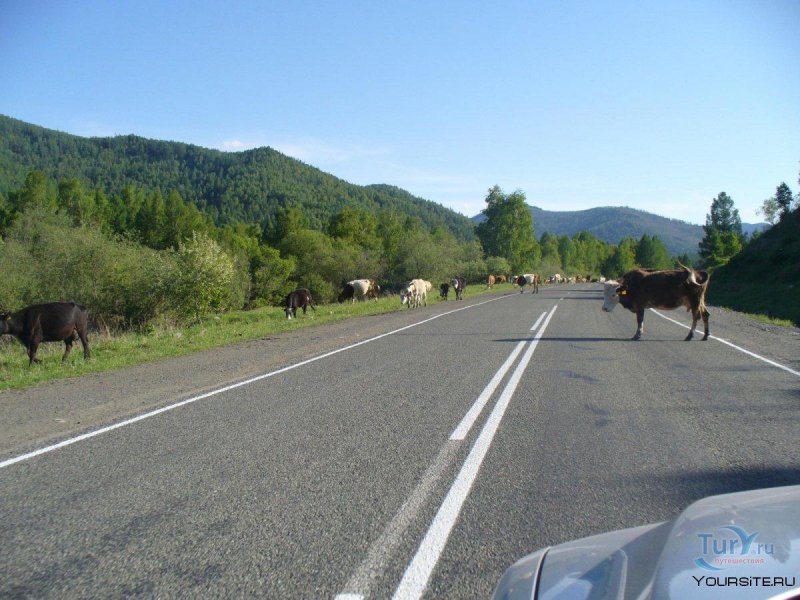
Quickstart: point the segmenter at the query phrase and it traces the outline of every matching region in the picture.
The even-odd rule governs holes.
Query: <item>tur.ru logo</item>
[[[721,571],[730,566],[765,564],[765,556],[771,556],[774,552],[774,544],[760,543],[756,541],[759,532],[748,534],[743,528],[735,526],[726,526],[721,528],[717,534],[707,533],[696,534],[701,541],[702,555],[694,560],[695,565],[709,571]]]

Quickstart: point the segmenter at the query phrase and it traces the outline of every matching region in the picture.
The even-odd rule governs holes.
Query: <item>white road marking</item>
[[[350,578],[344,588],[349,591],[338,594],[334,600],[347,600],[351,598],[366,598],[374,581],[383,574],[392,555],[403,540],[403,536],[409,527],[413,523],[428,497],[435,487],[444,471],[451,465],[456,456],[460,444],[449,440],[444,445],[411,494],[379,537],[371,546],[365,558]]]
[[[403,537],[445,471],[452,463],[463,440],[484,406],[515,361],[523,347],[532,340],[526,340],[519,342],[467,413],[426,471],[408,499],[402,505],[387,527],[371,546],[366,557],[352,575],[344,587],[344,591],[336,596],[334,600],[346,600],[367,597],[373,584],[386,570],[386,566],[397,548],[403,541]],[[547,314],[545,311],[537,320],[531,330],[535,330]]]
[[[507,359],[496,373],[476,400],[470,409],[465,415],[460,423],[450,436],[449,440],[461,440],[465,439],[469,431],[482,411],[484,407],[514,362],[528,340],[519,342]],[[530,330],[532,331],[536,329],[546,314],[545,311],[539,318]]]
[[[408,329],[424,324],[441,317],[503,299],[513,297],[513,295],[506,295],[438,314],[426,319],[320,355],[271,372],[257,376],[199,395],[184,400],[90,432],[71,438],[62,441],[0,462],[0,469],[100,435],[132,424],[198,401],[213,396],[283,373],[345,351],[383,338]]]
[[[741,352],[792,374],[796,376],[800,377],[800,372],[752,352],[721,338],[709,334],[709,338],[729,346]],[[691,329],[690,327],[661,313],[654,309],[649,309],[659,316],[686,329]]]
[[[513,395],[538,343],[556,310],[557,305],[552,309],[544,323],[530,344],[501,395],[435,517],[393,596],[394,600],[419,599],[424,592],[431,574],[439,559],[490,446],[501,421]]]

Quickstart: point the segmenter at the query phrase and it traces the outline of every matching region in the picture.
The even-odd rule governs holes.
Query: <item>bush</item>
[[[33,208],[21,214],[10,230],[0,252],[0,267],[4,275],[0,284],[0,303],[14,310],[33,303],[53,301],[74,301],[88,307],[92,319],[113,327],[145,324],[165,307],[166,285],[175,271],[172,257],[143,247],[133,242],[111,238],[98,229],[72,226],[68,217],[39,208]]]
[[[198,321],[204,316],[210,313],[223,311],[242,303],[243,291],[235,285],[237,275],[234,262],[208,234],[194,232],[189,240],[180,244],[176,255],[177,267],[176,277],[172,285],[171,303],[173,309],[180,318]]]
[[[486,258],[486,264],[487,274],[503,275],[507,275],[511,274],[511,266],[507,259],[503,257],[492,256]]]

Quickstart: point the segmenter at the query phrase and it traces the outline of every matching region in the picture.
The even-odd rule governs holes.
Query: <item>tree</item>
[[[706,218],[706,223],[703,227],[705,235],[699,244],[700,255],[704,265],[713,267],[725,263],[740,250],[743,244],[741,221],[738,210],[734,208],[734,202],[725,192],[721,192],[712,202],[710,212]]]
[[[643,268],[662,269],[668,269],[673,265],[665,246],[657,236],[651,237],[645,234],[638,242],[635,254],[636,263]]]
[[[66,211],[72,218],[76,224],[88,224],[94,215],[94,195],[89,195],[85,191],[82,181],[76,178],[71,178],[60,181],[58,185],[58,204],[60,209]]]
[[[790,212],[793,199],[792,192],[786,183],[782,182],[776,189],[775,197],[774,198],[777,205],[779,207],[781,220],[785,218]]]
[[[561,265],[561,257],[559,251],[559,240],[557,236],[549,232],[545,232],[540,239],[540,245],[542,256],[540,264],[541,268],[544,272],[554,273],[562,270]]]
[[[607,260],[603,267],[602,272],[606,277],[615,278],[637,267],[635,258],[636,250],[636,241],[631,238],[625,238],[620,243],[613,251]]]
[[[485,255],[502,257],[508,260],[513,270],[520,272],[532,268],[538,261],[541,255],[538,243],[534,235],[533,219],[525,201],[525,194],[519,190],[509,195],[504,194],[498,185],[489,189],[486,199],[487,206],[482,212],[487,219],[478,225],[476,232],[483,246]]]
[[[779,206],[774,196],[764,200],[761,207],[756,210],[756,214],[760,214],[764,216],[764,218],[770,225],[774,225],[779,212]]]
[[[57,207],[57,199],[49,179],[46,174],[40,171],[31,171],[27,176],[22,188],[18,192],[11,194],[10,198],[17,212],[22,212],[33,206],[37,206],[45,208],[49,210],[55,211]]]
[[[381,244],[376,234],[378,222],[375,216],[361,209],[346,206],[338,213],[331,217],[328,230],[331,237],[347,240],[372,251],[377,251]]]

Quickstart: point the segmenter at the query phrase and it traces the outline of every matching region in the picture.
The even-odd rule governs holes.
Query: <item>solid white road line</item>
[[[323,354],[280,369],[229,385],[137,416],[51,445],[0,462],[0,469],[100,435],[206,398],[226,392],[297,368],[345,351],[429,322],[438,318],[506,298],[514,296],[506,295],[438,314],[423,320]]]
[[[557,304],[550,312],[541,328],[533,339],[502,393],[434,519],[393,596],[395,600],[417,599],[422,596],[432,573],[439,559],[490,446],[504,414],[539,341],[556,310]]]
[[[513,364],[521,350],[528,341],[526,340],[518,343],[507,359],[484,389],[460,423],[450,436],[449,440],[461,440],[465,439],[469,431],[480,414],[497,387]],[[546,314],[545,311],[530,329],[532,331],[536,329]]]
[[[796,376],[800,377],[800,372],[752,352],[721,338],[709,334],[709,338],[729,346],[741,352],[792,374]],[[661,317],[686,329],[690,329],[692,328],[661,313],[654,309],[649,309],[654,313]]]
[[[387,565],[398,546],[402,543],[404,534],[415,519],[444,472],[451,465],[464,438],[481,411],[486,402],[495,390],[529,339],[518,344],[483,391],[422,477],[412,493],[400,508],[389,524],[378,538],[371,546],[365,558],[344,586],[344,591],[336,596],[334,600],[348,600],[367,597],[373,584],[385,571]],[[535,329],[545,317],[546,311],[537,320],[531,330]],[[463,435],[455,435],[458,431],[463,431]]]
[[[428,497],[435,487],[444,471],[450,466],[456,457],[460,444],[453,441],[447,441],[426,471],[412,493],[400,508],[395,516],[376,541],[372,544],[365,558],[350,578],[344,588],[346,591],[337,595],[334,600],[345,600],[358,597],[363,598],[368,595],[373,584],[384,572],[393,554],[402,541],[405,533],[416,518]]]

